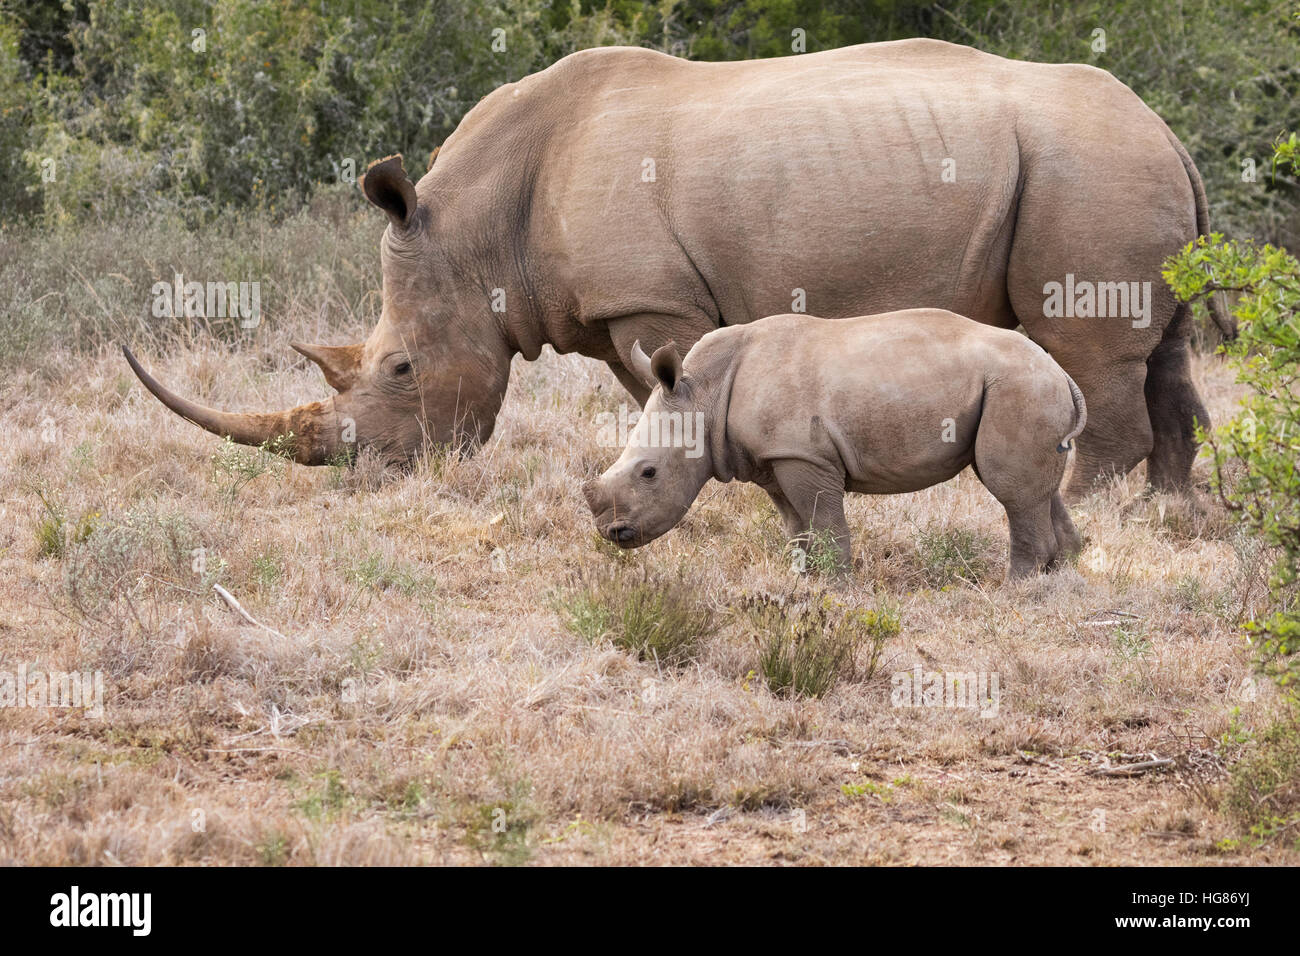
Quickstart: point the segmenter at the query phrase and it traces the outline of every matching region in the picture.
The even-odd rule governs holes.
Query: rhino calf
[[[626,447],[613,467],[582,487],[600,534],[626,549],[643,545],[667,532],[684,516],[708,479],[754,481],[772,497],[791,539],[806,549],[815,540],[833,542],[844,567],[852,554],[842,501],[845,493],[890,494],[915,491],[948,480],[968,465],[1006,510],[1010,529],[1010,577],[1021,577],[1049,568],[1082,545],[1059,493],[1071,440],[1083,430],[1087,413],[1080,388],[1043,349],[1021,334],[980,324],[940,309],[916,309],[833,321],[801,315],[776,315],[745,325],[718,329],[700,339],[683,362],[672,342],[647,357],[638,344],[633,351],[635,373],[654,389]]]

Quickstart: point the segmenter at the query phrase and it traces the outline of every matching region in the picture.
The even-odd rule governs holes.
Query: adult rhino
[[[1208,422],[1189,375],[1189,314],[1159,278],[1162,260],[1208,228],[1205,193],[1191,158],[1163,121],[1110,73],[1087,66],[1017,62],[939,41],[919,39],[858,46],[783,59],[724,63],[690,62],[641,48],[603,48],[580,52],[483,98],[446,141],[417,186],[394,155],[371,166],[360,183],[366,197],[390,218],[381,243],[383,302],[379,324],[363,344],[294,347],[318,364],[338,394],[328,400],[272,414],[232,414],[197,406],[164,389],[127,355],[138,376],[163,403],[197,425],[240,442],[258,443],[293,431],[296,460],[319,465],[347,449],[346,437],[394,462],[411,458],[427,442],[469,444],[489,438],[506,389],[513,354],[537,359],[543,345],[604,360],[639,403],[649,391],[629,370],[634,341],[652,351],[671,339],[685,349],[710,330],[796,309],[834,318],[918,307],[943,308],[1001,328],[1021,325],[1082,387],[1089,411],[1069,491],[1077,496],[1099,476],[1126,473],[1149,456],[1148,479],[1160,489],[1185,486],[1196,449],[1192,421]],[[1090,308],[1079,289],[1096,286]]]

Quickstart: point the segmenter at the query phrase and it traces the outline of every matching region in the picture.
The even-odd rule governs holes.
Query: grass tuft
[[[673,665],[682,665],[694,659],[699,652],[701,641],[715,630],[714,616],[694,585],[682,578],[652,577],[638,579],[634,571],[618,569],[577,575],[571,588],[556,600],[556,608],[566,627],[590,643],[606,640],[644,660]]]
[[[849,680],[858,674],[867,681],[876,673],[884,646],[901,632],[901,617],[895,604],[886,597],[878,598],[876,608],[858,609],[847,607],[826,593],[819,593],[798,606],[766,596],[749,596],[740,603],[745,629],[758,648],[758,668],[770,690],[778,696],[818,698],[829,692],[841,680]],[[865,648],[866,660],[859,664],[858,657]]]

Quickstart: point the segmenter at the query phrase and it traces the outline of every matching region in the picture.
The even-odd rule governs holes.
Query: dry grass
[[[795,584],[772,507],[754,487],[710,485],[684,525],[645,550],[618,558],[595,539],[578,486],[617,454],[596,444],[595,414],[624,400],[605,367],[571,356],[518,364],[496,437],[472,460],[429,458],[408,474],[384,474],[365,458],[350,472],[239,459],[151,399],[107,345],[89,358],[53,349],[0,385],[6,452],[0,463],[0,662],[106,674],[105,718],[38,708],[0,708],[0,863],[471,863],[476,862],[1113,863],[1300,862],[1296,850],[1225,842],[1239,835],[1182,772],[1121,779],[1086,774],[1109,751],[1198,758],[1227,730],[1234,707],[1246,728],[1264,725],[1274,703],[1265,684],[1253,702],[1241,699],[1249,662],[1235,625],[1262,595],[1260,568],[1210,500],[1137,499],[1141,474],[1097,492],[1074,512],[1088,545],[1076,568],[1005,586],[1005,518],[971,473],[925,493],[850,502],[858,568],[848,580],[819,582],[850,608],[897,602],[903,623],[870,679],[865,665],[820,698],[775,696],[758,675],[758,648],[737,617],[747,595],[788,593]],[[318,333],[317,308],[305,302],[234,354],[204,335],[144,355],[164,383],[231,409],[287,405],[326,394],[326,386],[285,344]],[[601,574],[612,569],[641,581],[680,580],[716,627],[672,665],[568,626],[564,604],[579,570]],[[891,674],[922,669],[999,674],[1002,698],[994,718],[957,708],[891,707]],[[1231,408],[1234,387],[1214,358],[1198,358],[1197,383],[1220,418]],[[246,624],[211,592],[224,585],[267,630]],[[62,517],[62,547],[53,547],[45,497]]]

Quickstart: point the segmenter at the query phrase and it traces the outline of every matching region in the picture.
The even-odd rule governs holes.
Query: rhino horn
[[[635,376],[652,388],[656,380],[651,365],[651,361],[642,348],[638,339],[633,344],[630,355],[631,363],[631,370]]]
[[[341,392],[348,390],[355,384],[360,366],[363,347],[360,343],[343,346],[312,345],[303,343],[290,343],[292,348],[318,365],[321,369],[328,384],[333,388]]]
[[[273,413],[228,413],[205,407],[178,396],[157,382],[140,364],[128,348],[123,346],[124,355],[136,375],[150,392],[169,409],[194,424],[218,436],[227,437],[240,444],[256,446],[281,439],[287,444],[274,450],[302,464],[315,465],[325,464],[334,458],[340,446],[339,433],[333,400],[312,403]]]

